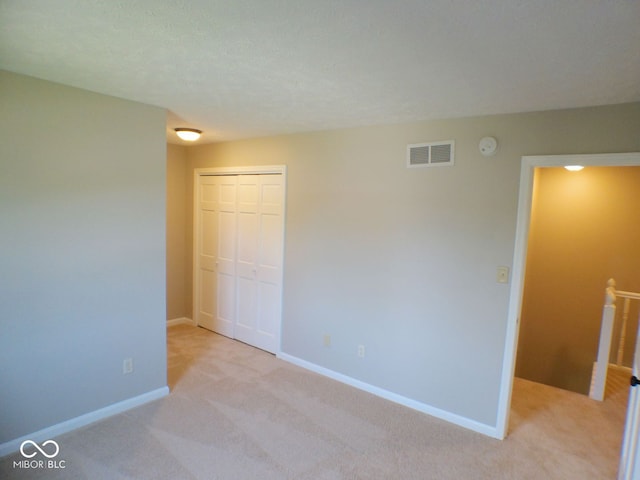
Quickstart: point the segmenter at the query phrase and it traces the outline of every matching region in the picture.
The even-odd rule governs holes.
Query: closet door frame
[[[264,166],[221,167],[201,168],[194,169],[193,212],[193,257],[192,294],[193,320],[197,324],[197,313],[200,306],[200,270],[199,259],[201,232],[199,205],[201,195],[200,186],[200,177],[205,176],[246,175],[281,175],[283,183],[283,195],[282,250],[280,272],[280,307],[282,307],[283,273],[284,267],[284,246],[286,239],[285,235],[287,178],[285,165],[270,165]],[[282,317],[282,308],[280,308],[280,315],[278,327],[276,354],[280,353]]]

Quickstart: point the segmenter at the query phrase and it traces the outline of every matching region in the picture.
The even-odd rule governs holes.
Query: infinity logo
[[[50,444],[54,446],[56,452],[49,454],[42,448],[35,442],[31,440],[25,440],[20,447],[20,451],[22,455],[26,458],[32,458],[37,455],[38,451],[44,456],[48,458],[53,458],[57,456],[59,452],[59,446],[56,442],[52,440],[48,440],[42,443],[42,447],[44,447]],[[24,448],[27,444],[32,445],[37,451],[30,454],[25,453]]]

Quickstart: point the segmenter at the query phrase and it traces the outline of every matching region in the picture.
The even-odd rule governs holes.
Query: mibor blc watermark
[[[62,469],[66,468],[66,464],[65,460],[56,460],[60,450],[58,443],[53,440],[48,440],[39,445],[35,442],[31,440],[26,440],[20,444],[20,452],[25,459],[13,462],[13,469]],[[32,446],[36,451],[31,451]]]

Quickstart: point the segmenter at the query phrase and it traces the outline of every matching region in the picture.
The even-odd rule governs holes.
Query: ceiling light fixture
[[[574,172],[575,171],[579,171],[583,169],[585,167],[581,165],[568,165],[564,167],[566,170]]]
[[[176,134],[182,139],[186,141],[194,141],[200,138],[202,131],[197,129],[189,128],[174,128]]]

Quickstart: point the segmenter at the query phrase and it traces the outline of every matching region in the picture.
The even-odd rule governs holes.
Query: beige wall
[[[616,279],[621,290],[640,291],[640,173],[640,167],[585,168],[579,172],[569,172],[562,168],[540,168],[536,170],[534,204],[531,220],[516,375],[527,379],[586,394],[589,389],[592,367],[597,355],[601,314],[607,280],[612,277]],[[637,307],[631,313],[625,363],[630,365],[637,322]]]
[[[46,428],[143,395],[166,392],[165,259],[165,204],[166,112],[162,109],[11,73],[0,71],[0,364],[0,446]],[[133,358],[135,369],[132,375],[121,374],[124,358]]]
[[[188,147],[187,199],[192,198],[192,170],[199,167],[286,164],[288,169],[282,341],[283,353],[481,425],[495,427],[506,331],[509,286],[496,283],[496,268],[501,265],[512,266],[521,156],[526,155],[640,151],[640,103],[605,107],[447,120],[308,133]],[[451,139],[456,141],[455,166],[426,169],[405,168],[406,144]],[[485,158],[478,153],[478,141],[485,135],[496,135],[500,145],[496,156]],[[191,264],[188,260],[186,297],[191,299]],[[187,233],[192,231],[191,204],[187,205]],[[357,358],[358,344],[366,345],[367,358]],[[331,349],[322,345],[323,334],[332,335]],[[190,259],[192,240],[188,238],[185,245]]]
[[[187,267],[191,263],[186,243],[188,234],[187,228],[188,208],[191,202],[186,193],[188,182],[192,177],[187,175],[187,148],[183,146],[167,144],[167,197],[166,201],[167,219],[167,230],[166,234],[167,248],[167,316],[167,320],[191,317],[191,305],[190,294],[186,293],[191,281],[187,274]]]

